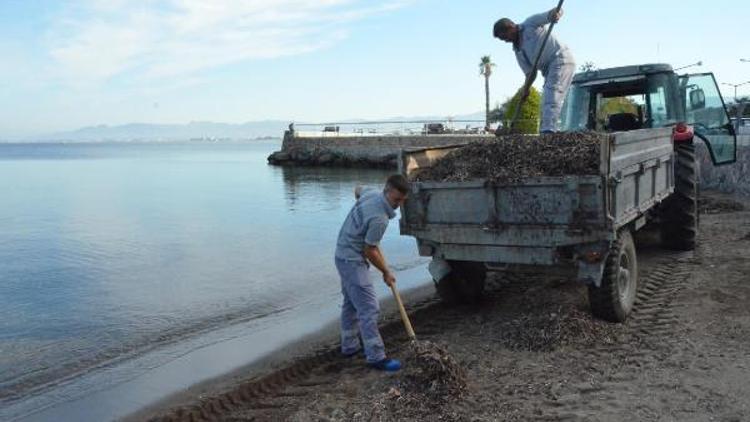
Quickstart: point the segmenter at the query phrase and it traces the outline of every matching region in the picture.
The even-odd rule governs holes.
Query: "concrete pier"
[[[394,170],[397,166],[397,157],[400,150],[404,149],[465,144],[473,141],[495,138],[489,134],[390,135],[329,133],[317,133],[308,135],[303,133],[286,131],[283,140],[281,150],[272,154],[268,158],[269,163],[276,165],[355,167],[390,168]]]

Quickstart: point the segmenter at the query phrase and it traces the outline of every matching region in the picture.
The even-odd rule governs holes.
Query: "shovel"
[[[416,336],[407,313],[406,312],[402,301],[399,293],[394,282],[390,287],[399,310],[401,318],[405,327],[407,334],[412,341],[416,340]]]
[[[500,136],[501,135],[513,133],[514,127],[520,115],[520,112],[527,98],[532,79],[531,78],[527,78],[522,89],[522,95],[516,107],[513,118],[508,126],[496,131],[496,135]],[[555,25],[555,22],[551,22],[537,53],[530,74],[535,75],[538,70],[538,66],[540,59],[550,35]],[[565,0],[559,0],[558,4],[556,8],[556,12],[559,12]]]

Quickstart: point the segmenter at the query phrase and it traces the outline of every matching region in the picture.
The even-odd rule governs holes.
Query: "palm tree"
[[[479,65],[480,71],[480,75],[485,76],[485,95],[486,99],[485,104],[486,114],[485,112],[486,120],[485,127],[489,127],[490,119],[490,104],[489,83],[489,79],[492,73],[492,68],[496,66],[491,60],[491,56],[482,56]]]
[[[590,61],[586,61],[584,64],[579,67],[579,71],[584,72],[596,71],[596,67],[594,63]]]

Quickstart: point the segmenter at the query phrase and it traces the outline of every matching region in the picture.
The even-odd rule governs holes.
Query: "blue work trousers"
[[[545,76],[542,110],[541,126],[540,131],[551,131],[555,132],[559,130],[559,123],[563,105],[576,70],[575,62],[570,54],[560,54],[549,66],[548,72]]]
[[[372,363],[385,359],[384,345],[378,329],[378,322],[380,311],[378,299],[372,281],[368,278],[369,267],[367,263],[362,261],[347,261],[336,258],[335,263],[341,279],[343,300],[341,315],[341,349],[344,354],[354,353],[360,349],[360,335],[364,346],[367,362]]]

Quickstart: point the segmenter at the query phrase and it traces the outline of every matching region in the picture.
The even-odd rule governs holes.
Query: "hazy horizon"
[[[24,138],[100,125],[116,126],[136,122],[151,124],[185,124],[194,120],[235,124],[266,120],[323,122],[360,119],[376,120],[401,116],[446,116],[484,110],[484,82],[477,67],[480,57],[489,54],[497,65],[490,81],[492,104],[505,101],[524,81],[509,45],[491,38],[493,21],[506,15],[517,21],[555,6],[549,2],[534,0],[503,5],[484,1],[444,2],[425,0],[259,0],[250,2],[235,0],[167,0],[156,2],[130,2],[123,0],[9,1],[0,2],[0,54],[8,65],[0,68],[0,139]],[[626,5],[567,3],[562,21],[553,29],[556,36],[570,47],[579,65],[589,61],[601,68],[630,64],[664,62],[679,67],[702,61],[704,66],[688,69],[697,72],[714,71],[727,100],[734,96],[734,85],[750,80],[750,63],[742,63],[739,58],[750,58],[732,45],[750,12],[748,2],[730,1],[723,7],[710,7],[703,3],[668,0],[659,3],[635,0]],[[737,87],[738,95],[750,94],[750,84]]]

